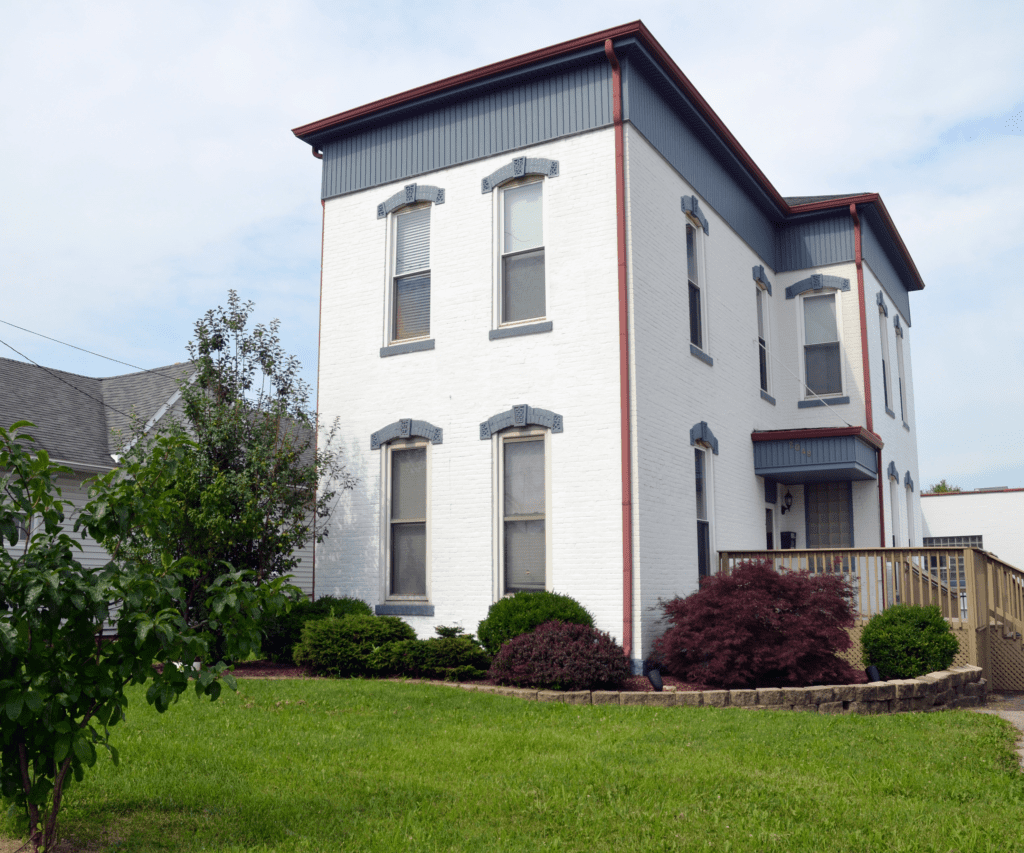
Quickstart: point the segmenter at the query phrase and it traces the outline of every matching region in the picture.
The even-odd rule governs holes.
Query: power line
[[[0,319],[0,322],[12,327],[38,336],[95,356],[120,364],[131,367],[137,371],[163,376],[168,375],[161,372],[147,369],[110,357],[95,352],[20,326],[4,320]]]
[[[46,372],[59,381],[67,385],[81,394],[107,408],[131,420],[131,416],[108,404],[104,401],[94,397],[61,377],[49,369],[39,364],[0,338],[0,343],[7,347],[28,361]]]

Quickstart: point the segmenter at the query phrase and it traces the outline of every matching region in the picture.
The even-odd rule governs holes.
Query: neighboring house
[[[999,487],[969,491],[922,494],[922,510],[924,545],[982,548],[1017,568],[1024,569],[1024,489]]]
[[[516,590],[549,589],[579,598],[639,665],[658,633],[658,601],[695,590],[700,576],[716,571],[719,550],[921,544],[908,294],[925,286],[878,194],[783,198],[643,25],[633,23],[534,52],[343,112],[293,131],[322,159],[323,239],[319,411],[325,423],[340,417],[347,464],[361,486],[345,496],[318,551],[316,594],[353,594],[406,619],[424,636],[437,624],[460,623],[472,631],[496,599]],[[772,133],[806,133],[780,124]]]
[[[88,479],[112,470],[123,441],[131,435],[133,417],[149,431],[162,421],[181,417],[179,383],[191,375],[191,365],[186,363],[107,378],[93,378],[0,357],[0,423],[6,428],[20,420],[31,421],[36,426],[24,430],[35,438],[34,448],[46,450],[52,461],[70,468],[73,473],[57,478],[63,497],[79,509],[88,500]],[[301,552],[294,582],[308,595],[313,589],[313,546],[311,541]],[[109,556],[95,541],[74,535],[84,547],[78,558],[85,566],[99,566],[108,562]],[[69,532],[73,528],[74,518],[71,514],[65,524]],[[24,544],[4,546],[14,552]]]

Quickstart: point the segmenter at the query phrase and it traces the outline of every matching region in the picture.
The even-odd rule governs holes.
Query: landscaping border
[[[583,705],[681,706],[803,711],[825,714],[883,714],[907,712],[925,712],[975,707],[987,704],[989,687],[979,667],[968,665],[930,673],[916,678],[860,684],[816,686],[797,688],[772,688],[724,690],[642,692],[594,691],[557,691],[449,682],[446,686],[528,700]]]

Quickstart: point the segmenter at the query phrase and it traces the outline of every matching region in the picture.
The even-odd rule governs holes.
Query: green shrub
[[[323,596],[314,601],[304,599],[295,603],[288,613],[265,617],[261,623],[262,640],[261,649],[263,655],[278,663],[293,661],[294,646],[299,642],[303,626],[307,622],[332,616],[357,615],[372,615],[372,610],[363,600],[347,597]]]
[[[609,635],[590,626],[552,621],[541,625],[531,632],[516,637],[504,644],[491,664],[490,676],[500,683],[518,686],[562,690],[590,690],[602,688],[613,689],[620,687],[630,675],[630,666],[622,648]]]
[[[485,678],[492,659],[477,642],[470,637],[460,636],[449,637],[441,636],[424,640],[404,640],[388,643],[375,649],[370,658],[370,663],[376,673],[459,681]]]
[[[369,675],[375,672],[371,659],[374,649],[388,643],[405,640],[415,640],[415,631],[398,617],[357,615],[347,615],[306,622],[302,629],[301,638],[294,651],[295,664],[311,667],[317,674],[337,676]]]
[[[543,623],[553,621],[583,625],[594,627],[593,617],[581,604],[571,597],[544,591],[534,592],[519,592],[510,597],[504,598],[492,604],[485,619],[479,623],[478,635],[480,642],[490,655],[495,655],[503,644],[514,637],[530,632]]]
[[[896,605],[872,617],[863,630],[861,640],[864,664],[878,667],[883,679],[911,678],[948,668],[959,648],[959,644],[937,606]]]

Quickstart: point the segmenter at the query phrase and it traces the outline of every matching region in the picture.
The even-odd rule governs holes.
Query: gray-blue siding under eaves
[[[877,457],[875,448],[857,436],[840,436],[760,441],[753,442],[755,475],[786,484],[796,484],[831,481],[872,480],[877,478]]]
[[[611,71],[603,53],[567,68],[551,72],[550,76],[537,75],[465,94],[392,119],[376,116],[376,121],[322,143],[323,159],[322,195],[324,199],[437,170],[612,124]]]

